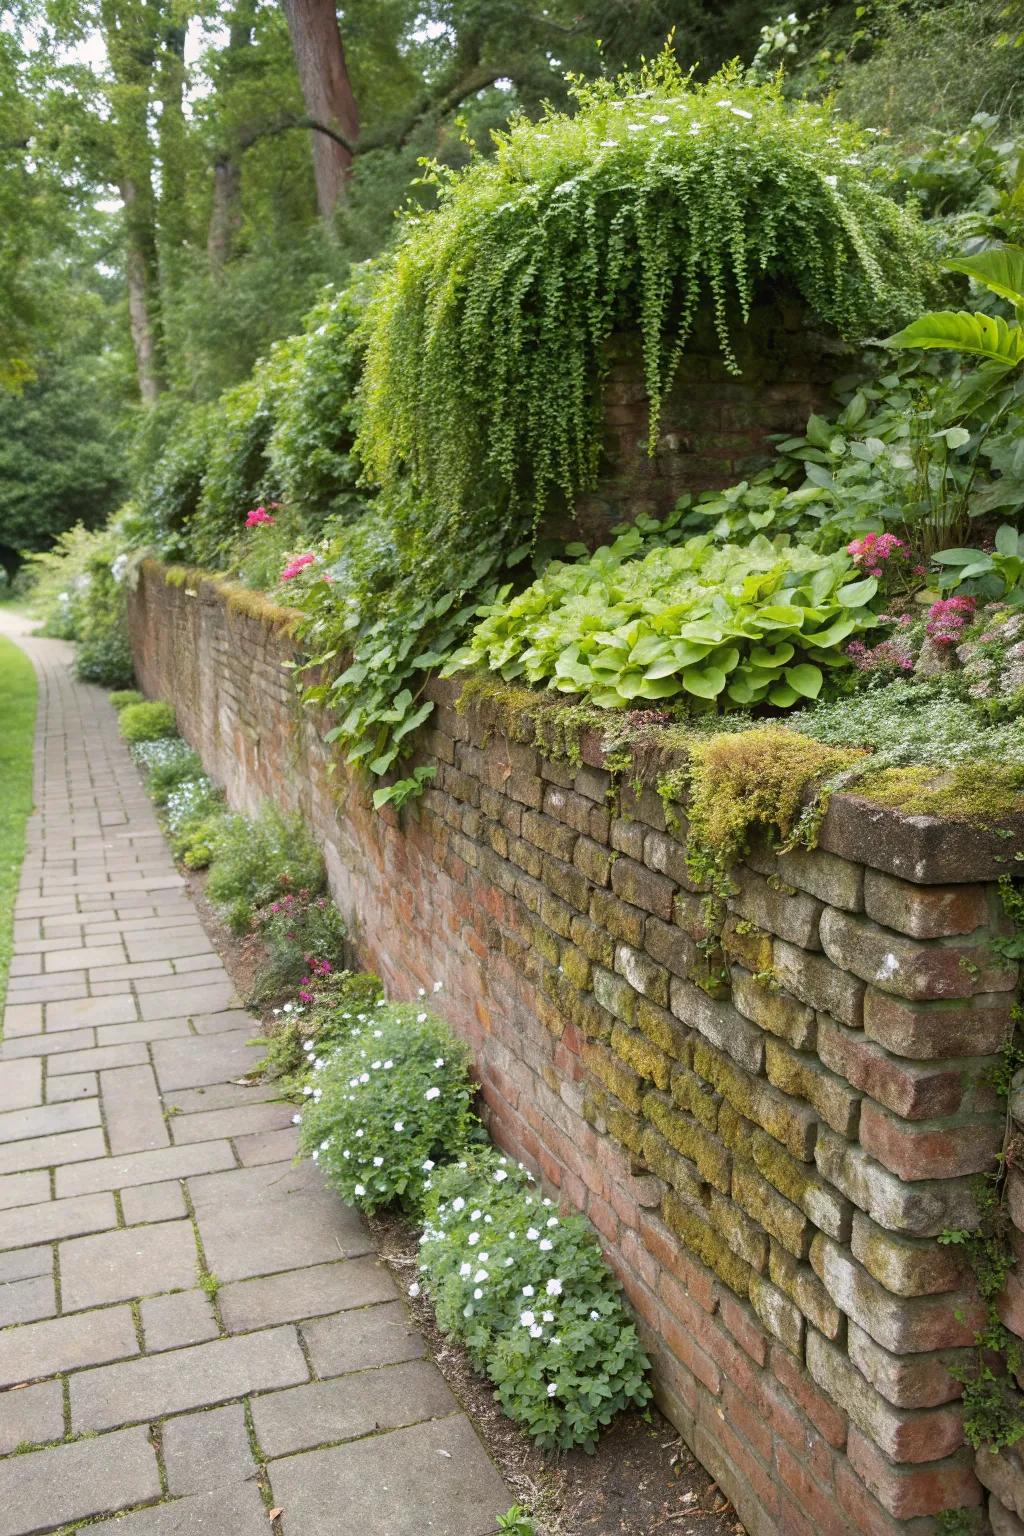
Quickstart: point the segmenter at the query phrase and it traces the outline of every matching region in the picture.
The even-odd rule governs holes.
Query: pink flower
[[[317,557],[315,553],[307,552],[292,559],[282,572],[280,580],[285,581],[293,579],[305,568],[315,561]]]
[[[969,596],[955,596],[947,599],[941,599],[932,604],[928,612],[926,633],[937,645],[954,645],[958,643],[964,630],[974,617],[977,599]]]
[[[272,525],[275,520],[267,511],[265,507],[261,506],[250,511],[247,516],[245,526],[250,527],[261,525]]]

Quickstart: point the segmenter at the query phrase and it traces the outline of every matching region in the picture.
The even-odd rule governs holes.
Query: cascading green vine
[[[724,362],[735,372],[734,326],[747,315],[761,279],[791,286],[815,318],[848,337],[863,337],[919,310],[933,279],[927,238],[917,221],[875,187],[863,168],[861,136],[820,107],[787,103],[776,84],[752,84],[731,67],[705,85],[695,85],[667,54],[627,79],[575,85],[576,114],[549,112],[538,124],[520,120],[498,138],[496,155],[453,177],[438,170],[440,206],[412,220],[370,307],[360,452],[369,474],[385,485],[409,475],[440,509],[460,508],[484,494],[542,508],[559,491],[569,498],[594,480],[600,444],[599,405],[608,338],[619,328],[640,332],[653,442],[662,401],[701,307],[710,302]]]

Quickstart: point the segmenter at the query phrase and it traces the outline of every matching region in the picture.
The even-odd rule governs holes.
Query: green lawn
[[[24,854],[24,836],[25,824],[32,805],[32,756],[37,694],[35,672],[31,662],[13,642],[0,635],[0,1006],[4,1000],[12,943],[12,918],[19,873]]]

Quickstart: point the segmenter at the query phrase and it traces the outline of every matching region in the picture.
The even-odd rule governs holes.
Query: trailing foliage
[[[479,1128],[472,1107],[474,1091],[468,1077],[469,1051],[442,1022],[418,1006],[378,1002],[373,1009],[348,1018],[349,1030],[329,1056],[315,1059],[313,1083],[306,1088],[308,1102],[301,1116],[300,1151],[318,1161],[332,1187],[348,1202],[370,1211],[397,1201],[409,1212],[420,1212],[432,1168],[460,1156]]]
[[[558,1215],[551,1201],[536,1194],[531,1177],[504,1156],[490,1152],[474,1154],[433,1174],[421,1254],[421,1273],[443,1331],[464,1341],[473,1362],[495,1385],[500,1406],[544,1449],[595,1448],[600,1432],[622,1408],[642,1406],[652,1395],[645,1377],[649,1365],[593,1230],[581,1215]]]
[[[551,111],[537,124],[520,121],[498,139],[495,157],[441,183],[439,209],[412,222],[371,303],[363,423],[358,446],[371,474],[390,485],[407,472],[441,509],[470,507],[478,498],[524,500],[539,509],[556,490],[569,498],[594,479],[600,438],[597,407],[607,338],[619,327],[640,332],[653,442],[660,406],[701,304],[711,304],[724,360],[736,369],[732,338],[763,278],[792,285],[815,318],[847,336],[861,337],[920,307],[932,278],[926,239],[913,219],[872,185],[860,164],[863,141],[823,109],[790,105],[774,85],[749,85],[731,68],[700,87],[681,74],[668,53],[637,76],[575,87],[578,109],[573,117]]]

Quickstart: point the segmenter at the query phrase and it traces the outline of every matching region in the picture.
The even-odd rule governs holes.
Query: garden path
[[[433,1362],[359,1215],[328,1193],[309,1164],[295,1168],[292,1107],[274,1101],[272,1088],[243,1081],[262,1052],[247,1043],[254,1031],[176,869],[103,691],[73,681],[68,645],[30,636],[28,623],[7,612],[0,625],[34,660],[39,679],[35,797],[16,911],[15,945],[0,1054],[0,1536],[88,1527],[91,1536],[244,1536],[268,1530],[298,1536],[487,1536],[512,1499]]]

